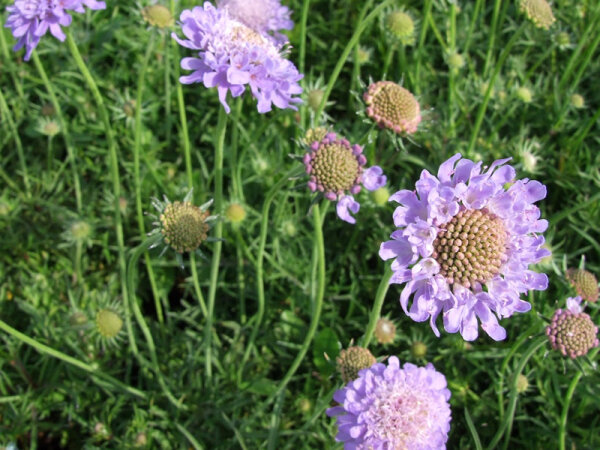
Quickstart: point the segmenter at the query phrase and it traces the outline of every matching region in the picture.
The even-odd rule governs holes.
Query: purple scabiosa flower
[[[347,139],[337,137],[335,133],[327,133],[321,141],[313,141],[303,159],[307,173],[310,177],[308,185],[312,192],[318,191],[323,192],[325,197],[332,201],[338,201],[336,208],[338,217],[349,223],[354,224],[356,219],[349,213],[355,214],[359,211],[360,205],[354,198],[352,194],[357,194],[361,189],[361,184],[370,191],[375,191],[386,184],[387,179],[382,170],[379,166],[373,166],[365,170],[363,168],[367,161],[362,152],[362,147],[356,144],[352,146]],[[350,195],[345,194],[350,191]]]
[[[505,164],[510,158],[496,161],[487,169],[457,153],[439,167],[437,178],[424,169],[416,185],[416,191],[400,190],[389,198],[400,203],[393,214],[394,224],[398,229],[391,234],[391,240],[381,244],[379,255],[384,260],[393,259],[391,283],[406,283],[400,297],[400,303],[405,313],[415,321],[429,320],[434,333],[440,336],[435,321],[441,312],[445,330],[451,333],[459,331],[465,340],[470,341],[478,337],[478,320],[485,332],[496,341],[506,338],[506,330],[498,324],[498,318],[508,317],[517,312],[525,312],[532,308],[530,304],[520,299],[520,294],[530,290],[546,290],[548,283],[547,275],[531,271],[527,268],[551,253],[542,247],[545,241],[541,234],[548,226],[547,220],[540,219],[540,211],[534,203],[546,197],[546,188],[541,182],[526,179],[516,180],[514,167]]]
[[[67,11],[74,11],[78,13],[85,13],[84,6],[94,10],[106,8],[105,2],[92,0],[16,0],[13,5],[7,7],[8,17],[4,27],[10,28],[14,37],[18,40],[13,50],[17,51],[23,47],[26,47],[25,61],[29,60],[33,51],[38,44],[42,36],[49,32],[62,42],[67,38],[61,27],[71,25],[72,18]]]
[[[198,51],[198,57],[187,57],[182,59],[181,67],[194,72],[180,78],[180,83],[187,84],[202,82],[206,88],[217,87],[220,101],[227,113],[231,112],[226,100],[228,91],[234,97],[242,96],[248,84],[253,95],[258,101],[258,112],[263,113],[270,111],[273,104],[279,108],[297,109],[294,104],[302,102],[300,98],[294,97],[303,91],[297,82],[303,77],[292,63],[283,57],[282,46],[230,16],[226,9],[217,9],[209,2],[205,2],[203,6],[183,11],[180,17],[183,34],[188,39],[181,39],[173,32],[172,37],[182,46]]]
[[[388,365],[377,363],[369,368],[360,370],[358,378],[336,392],[333,397],[340,405],[327,410],[327,416],[337,416],[338,433],[335,441],[344,442],[344,449],[444,449],[450,427],[451,414],[449,402],[450,395],[444,375],[436,371],[431,363],[424,367],[419,367],[406,362],[402,368],[397,357],[391,356]]]
[[[583,308],[580,304],[582,300],[580,296],[572,298],[567,298],[567,310],[558,309],[555,311],[550,324],[546,329],[546,333],[553,349],[560,351],[563,356],[569,356],[572,360],[579,356],[586,355],[590,349],[599,346],[600,343],[597,337],[598,328],[592,321],[589,315],[583,312]]]
[[[366,114],[382,128],[387,128],[398,134],[404,134],[409,135],[415,133],[422,118],[419,104],[414,95],[406,89],[395,83],[390,81],[379,81],[370,85],[363,96],[366,106]]]
[[[284,43],[288,41],[286,36],[278,32],[281,30],[291,30],[294,26],[294,22],[290,19],[291,13],[289,8],[281,5],[280,0],[217,0],[217,7],[221,9],[226,9],[231,17],[251,28],[259,33],[272,37],[278,43]]]

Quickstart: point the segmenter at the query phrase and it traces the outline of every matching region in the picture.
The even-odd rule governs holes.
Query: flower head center
[[[375,121],[382,127],[386,127],[398,133],[406,133],[410,134],[415,132],[421,120],[420,107],[414,96],[407,90],[394,82],[386,81],[381,81],[370,85],[364,96],[364,99],[367,106],[366,111],[367,115]]]
[[[388,448],[400,449],[407,448],[408,443],[425,443],[428,428],[422,426],[424,422],[427,423],[429,417],[430,401],[419,393],[409,389],[409,387],[398,384],[392,390],[388,385],[384,389],[380,389],[374,402],[366,413],[366,420],[370,424],[369,429],[378,439],[394,445]]]
[[[161,231],[164,237],[166,243],[170,245],[174,250],[180,253],[194,251],[207,237],[209,225],[205,222],[210,213],[188,202],[177,202],[179,201],[167,205],[160,217],[162,227]]]
[[[587,354],[590,349],[599,345],[597,337],[598,328],[594,324],[588,314],[584,313],[574,313],[568,310],[563,310],[559,309],[555,313],[550,324],[546,329],[546,333],[553,348],[559,350],[563,355],[573,358]]]
[[[311,181],[316,187],[320,191],[328,193],[341,194],[346,191],[354,192],[359,185],[362,172],[362,167],[366,162],[361,148],[357,146],[351,146],[349,142],[344,139],[331,139],[327,137],[320,142],[313,144],[312,150],[305,159],[307,171],[311,176]]]
[[[449,284],[458,283],[469,289],[477,283],[484,284],[500,272],[500,268],[507,259],[507,232],[501,219],[485,209],[479,210],[465,210],[460,211],[448,222],[440,227],[441,229],[433,243],[434,248],[433,257],[440,265],[440,272],[446,279]]]

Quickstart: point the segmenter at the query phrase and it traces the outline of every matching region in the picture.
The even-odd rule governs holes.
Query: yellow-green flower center
[[[360,165],[351,148],[336,141],[327,144],[321,145],[315,153],[311,163],[312,165],[312,174],[315,178],[318,184],[323,186],[326,192],[339,192],[349,190],[355,185],[356,181],[360,174]]]
[[[115,338],[122,328],[123,324],[123,320],[119,316],[118,314],[111,310],[107,309],[101,309],[96,315],[96,323],[98,331],[103,337],[108,339]]]
[[[550,27],[556,20],[550,6],[546,0],[521,0],[519,8],[520,7],[521,12],[524,12],[528,19],[532,21],[537,28],[549,29]]]
[[[161,231],[164,237],[166,243],[170,245],[174,250],[180,253],[195,251],[203,241],[206,240],[209,227],[205,221],[209,215],[209,211],[204,211],[188,202],[181,202],[177,201],[167,205],[160,217],[162,227]]]
[[[506,261],[507,235],[503,222],[499,217],[484,209],[482,210],[462,210],[447,223],[441,226],[441,229],[433,243],[434,248],[433,257],[440,264],[440,272],[450,284],[457,283],[469,288],[477,283],[483,284],[499,273],[501,265]]]
[[[411,17],[407,13],[400,11],[394,11],[386,16],[385,23],[387,28],[391,34],[400,40],[403,44],[408,45],[414,43],[414,23]]]
[[[370,367],[377,362],[375,358],[368,349],[362,347],[354,346],[344,350],[342,350],[336,360],[337,367],[342,377],[343,382],[347,383],[358,378],[358,372],[363,369]]]

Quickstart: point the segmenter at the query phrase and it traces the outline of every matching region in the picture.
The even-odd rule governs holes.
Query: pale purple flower
[[[360,210],[360,205],[351,194],[357,194],[361,189],[361,183],[368,191],[374,191],[385,185],[388,180],[379,166],[373,166],[365,170],[363,168],[367,161],[363,153],[363,148],[357,144],[351,145],[347,139],[337,137],[335,133],[329,133],[319,141],[312,142],[303,158],[306,172],[310,177],[308,185],[312,192],[321,191],[327,199],[338,202],[336,206],[336,211],[339,218],[354,225],[355,220],[351,213],[355,214]]]
[[[183,11],[180,17],[183,35],[188,39],[180,39],[174,32],[172,36],[181,46],[198,51],[198,57],[187,57],[182,59],[181,67],[193,72],[189,75],[180,77],[180,83],[187,84],[202,82],[206,88],[217,87],[220,102],[229,114],[230,110],[226,100],[228,91],[234,98],[243,95],[247,85],[258,102],[258,112],[263,113],[270,111],[272,107],[297,109],[295,105],[302,100],[296,96],[303,91],[297,82],[303,77],[292,63],[283,57],[284,48],[268,37],[252,29],[230,16],[227,10],[215,8],[210,2],[205,2],[203,6]]]
[[[400,303],[405,313],[415,321],[429,320],[434,333],[439,336],[435,320],[442,313],[445,330],[451,333],[459,331],[465,340],[477,339],[479,321],[484,331],[495,340],[503,340],[506,336],[506,330],[498,324],[498,319],[529,310],[531,305],[519,297],[529,290],[546,290],[548,283],[548,276],[531,271],[528,267],[551,253],[543,248],[544,238],[541,234],[548,226],[547,220],[540,219],[540,211],[534,203],[546,197],[546,188],[541,182],[526,179],[515,180],[515,169],[506,163],[509,159],[496,161],[487,169],[457,154],[440,166],[437,178],[424,169],[414,191],[400,190],[389,198],[399,203],[393,215],[394,224],[398,229],[392,233],[391,240],[381,244],[379,255],[384,260],[393,259],[391,283],[406,283],[400,297]]]
[[[13,5],[6,8],[9,15],[4,27],[10,28],[14,37],[19,40],[12,50],[17,51],[23,47],[26,47],[25,61],[29,60],[33,51],[38,44],[42,36],[49,32],[62,42],[67,38],[61,27],[65,27],[71,24],[72,18],[68,11],[73,11],[79,13],[85,13],[84,6],[93,10],[106,9],[105,2],[92,0],[16,0]]]
[[[406,362],[402,368],[397,357],[391,356],[388,365],[377,363],[369,368],[360,370],[358,378],[336,392],[333,397],[340,405],[327,410],[327,416],[336,416],[338,429],[336,441],[343,442],[345,450],[356,449],[390,450],[395,449],[444,449],[450,428],[451,414],[450,406],[448,402],[451,395],[444,375],[436,371],[431,362],[425,367],[419,367]]]
[[[291,30],[295,23],[290,19],[291,13],[289,8],[281,5],[280,0],[217,0],[217,7],[221,9],[226,9],[231,17],[260,33],[272,37],[277,43],[282,43],[287,42],[287,37],[279,32],[282,30]]]

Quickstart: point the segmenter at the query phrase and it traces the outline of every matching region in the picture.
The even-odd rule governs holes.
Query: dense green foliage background
[[[248,215],[238,226],[223,218],[223,245],[212,331],[212,377],[206,377],[205,320],[198,302],[188,256],[180,269],[173,251],[150,250],[154,290],[143,259],[135,268],[134,291],[155,342],[159,369],[177,402],[169,401],[154,371],[134,357],[125,329],[110,343],[100,337],[93,319],[99,309],[110,306],[126,318],[114,211],[118,200],[124,233],[123,253],[127,259],[152,226],[150,217],[137,215],[136,183],[140,188],[141,210],[152,213],[151,197],[181,199],[189,190],[184,152],[185,138],[177,91],[179,58],[189,53],[175,45],[169,31],[148,26],[140,15],[145,2],[109,2],[108,9],[76,16],[70,29],[107,105],[118,151],[120,194],[117,200],[111,175],[109,147],[100,111],[65,43],[45,35],[36,51],[50,82],[45,83],[39,67],[11,51],[13,36],[3,27],[0,44],[0,150],[0,319],[28,336],[134,388],[138,394],[117,387],[114,382],[37,350],[18,335],[0,332],[0,446],[15,441],[20,448],[263,448],[335,448],[335,422],[324,414],[341,382],[333,364],[339,349],[362,338],[385,265],[377,255],[380,243],[393,231],[392,204],[379,206],[363,191],[355,227],[338,220],[332,204],[323,217],[326,268],[325,301],[315,338],[287,387],[280,383],[299,352],[313,315],[317,275],[316,236],[310,208],[313,201],[298,159],[304,151],[299,142],[316,117],[310,106],[259,115],[249,93],[233,105],[225,137],[224,204],[241,203]],[[523,367],[530,386],[518,395],[514,417],[507,413],[519,364],[535,335],[541,335],[554,310],[574,294],[563,276],[567,268],[582,265],[597,274],[600,268],[600,92],[597,88],[600,65],[600,3],[593,1],[555,0],[552,5],[557,21],[548,31],[535,28],[511,1],[389,1],[366,27],[332,87],[325,111],[329,127],[364,146],[370,162],[384,167],[390,192],[412,188],[422,169],[436,172],[438,165],[456,152],[488,163],[511,155],[520,177],[536,178],[548,186],[548,197],[539,205],[550,224],[546,237],[554,256],[536,269],[550,275],[548,291],[528,295],[533,310],[501,321],[509,336],[501,343],[482,335],[472,344],[446,332],[437,340],[428,325],[406,319],[398,303],[400,287],[391,285],[382,312],[399,326],[397,341],[385,347],[372,340],[369,348],[379,359],[389,354],[420,365],[431,362],[446,375],[452,394],[452,427],[448,448],[476,448],[479,439],[485,448],[503,426],[498,448],[600,448],[598,356],[569,361],[545,345]],[[380,2],[312,0],[307,7],[306,26],[302,24],[303,1],[291,0],[295,29],[289,33],[292,59],[305,74],[306,93],[324,90],[354,31]],[[196,85],[182,87],[189,136],[195,204],[201,204],[214,196],[213,146],[220,107],[215,90]],[[416,135],[404,140],[377,129],[364,116],[361,95],[369,81],[382,79],[398,81],[418,97],[425,117]],[[386,31],[384,16],[397,7],[409,12],[416,21],[415,45],[403,47]],[[208,293],[213,243],[204,243],[196,263],[201,290]],[[49,138],[40,130],[53,120],[60,126],[47,86],[54,89],[69,131]],[[257,311],[259,271],[264,279],[265,314],[255,339],[251,337]],[[496,67],[499,71],[478,131],[476,121],[486,99],[486,88]],[[150,360],[148,345],[135,321],[131,319],[142,359]],[[259,268],[261,220],[267,229],[263,269]],[[409,349],[416,340],[428,345],[425,358],[415,358]],[[462,54],[465,66],[449,68],[449,56]],[[73,178],[80,180],[82,203],[78,210]],[[170,5],[178,14],[194,2],[182,1]],[[141,164],[139,175],[135,169],[136,132]],[[582,95],[585,107],[575,108],[571,95]],[[587,311],[598,324],[598,306],[589,304]],[[71,144],[77,167],[70,165],[66,142]],[[503,51],[516,32],[518,36],[504,60]],[[296,166],[300,175],[288,181],[286,173]],[[531,102],[523,101],[522,86],[530,90]],[[143,78],[142,103],[135,101]],[[141,123],[136,127],[135,114],[139,107]],[[159,320],[155,297],[165,318]],[[265,200],[274,199],[265,216]]]

